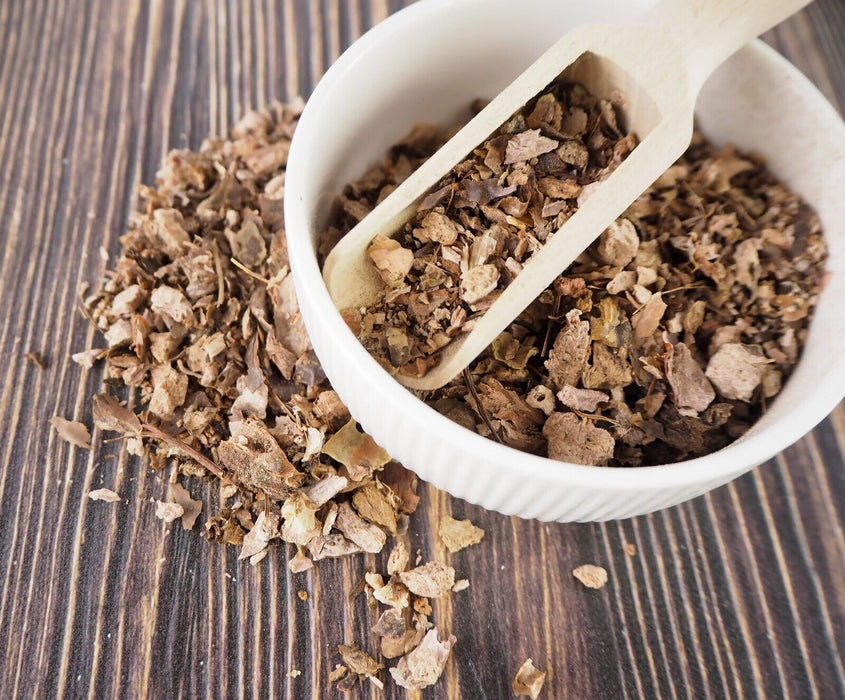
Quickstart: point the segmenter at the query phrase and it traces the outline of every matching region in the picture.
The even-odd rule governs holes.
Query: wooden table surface
[[[68,354],[93,346],[95,334],[74,308],[79,284],[97,281],[105,267],[100,248],[115,256],[140,182],[151,183],[162,155],[171,147],[196,147],[209,133],[223,133],[244,109],[308,92],[331,61],[359,34],[407,2],[391,0],[207,0],[4,0],[0,7],[0,427],[0,698],[336,697],[326,683],[338,643],[354,641],[373,649],[364,597],[349,605],[346,594],[376,562],[371,555],[321,563],[312,571],[291,577],[283,547],[254,568],[237,560],[237,551],[156,520],[150,498],[163,498],[166,483],[111,442],[89,452],[68,446],[48,428],[54,414],[91,423],[90,398],[101,389],[102,373],[72,364]],[[703,498],[650,516],[601,524],[540,524],[487,512],[423,485],[421,508],[411,521],[410,540],[427,557],[451,562],[472,586],[435,606],[436,623],[459,638],[440,684],[420,694],[426,698],[508,698],[515,671],[528,656],[549,673],[544,698],[845,697],[845,408],[841,405],[816,430],[766,465]],[[765,38],[797,64],[841,111],[845,106],[845,2],[819,0]],[[470,518],[488,532],[482,544],[449,557],[433,532],[443,513]],[[584,562],[607,567],[611,582],[601,591],[586,590],[569,573]],[[115,488],[128,503],[91,502],[86,494],[99,486]],[[404,697],[391,683],[383,694],[368,687],[359,696]],[[42,371],[24,358],[30,350],[43,354],[49,366]],[[194,482],[189,488],[208,502],[213,488]]]

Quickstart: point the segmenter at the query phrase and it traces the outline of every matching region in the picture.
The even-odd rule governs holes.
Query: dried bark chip
[[[560,145],[558,141],[541,135],[540,129],[531,129],[515,135],[509,140],[506,147],[504,164],[508,165],[528,160],[556,149]]]
[[[255,267],[261,264],[267,256],[267,244],[255,221],[250,219],[244,222],[237,233],[233,233],[229,236],[233,257],[243,264],[249,267]]]
[[[303,476],[295,467],[264,424],[251,416],[240,423],[236,433],[218,445],[218,456],[221,463],[233,474],[239,482],[250,488],[263,491],[272,498],[283,500],[287,497],[291,490],[300,484]]]
[[[163,419],[168,419],[172,417],[176,409],[183,405],[186,398],[188,386],[188,377],[167,364],[155,366],[151,372],[151,377],[154,389],[148,408],[150,412]]]
[[[666,304],[662,299],[661,295],[659,292],[652,295],[648,301],[639,310],[632,318],[632,323],[635,337],[640,339],[645,338],[655,333],[667,308]]]
[[[244,159],[248,168],[259,177],[266,176],[275,171],[286,164],[290,146],[290,140],[281,140],[257,149],[246,155]]]
[[[384,668],[383,664],[379,663],[368,654],[353,644],[349,645],[338,645],[338,651],[342,657],[344,663],[351,672],[359,675],[365,677],[375,676],[380,670]]]
[[[726,343],[710,358],[706,371],[706,376],[713,384],[720,395],[728,399],[744,401],[749,401],[760,384],[766,372],[766,367],[770,362],[758,347],[750,346],[739,343]]]
[[[666,378],[673,390],[675,404],[680,408],[689,408],[697,412],[701,412],[709,406],[715,397],[715,391],[705,375],[704,371],[692,355],[685,343],[679,343],[674,346],[666,364]]]
[[[555,152],[564,163],[572,165],[579,170],[583,170],[587,168],[590,156],[588,148],[581,142],[575,139],[570,139],[562,142],[560,146]]]
[[[476,526],[468,519],[462,520],[458,520],[447,515],[443,515],[440,520],[438,532],[440,538],[449,551],[453,553],[461,550],[472,545],[480,543],[484,537],[485,533],[483,529]]]
[[[313,561],[309,558],[304,550],[298,547],[296,554],[288,561],[288,567],[291,572],[295,574],[311,569],[313,566]]]
[[[481,181],[470,180],[464,180],[463,185],[463,195],[470,201],[479,204],[487,204],[494,200],[514,193],[517,189],[517,185],[504,186],[500,185],[499,178],[489,178]],[[448,244],[455,243],[453,240]]]
[[[80,422],[76,421],[71,421],[59,416],[55,416],[50,419],[50,423],[60,438],[68,442],[73,445],[86,449],[91,449],[90,434],[88,428]]]
[[[162,208],[154,211],[152,217],[152,225],[149,229],[158,240],[163,250],[171,257],[177,257],[185,251],[190,241],[190,237],[184,226],[184,220],[181,212],[172,208]]]
[[[444,641],[439,640],[436,628],[429,631],[418,646],[406,656],[402,657],[397,665],[389,670],[397,685],[409,690],[418,690],[432,685],[437,682],[442,673],[456,639],[452,634]]]
[[[550,197],[558,199],[570,199],[577,198],[583,187],[574,180],[562,179],[555,177],[543,177],[538,182],[538,186],[541,192]]]
[[[156,509],[155,513],[156,517],[169,524],[183,516],[184,512],[184,508],[180,504],[172,502],[165,502],[160,500],[156,500]]]
[[[554,412],[556,405],[555,396],[551,389],[541,384],[530,389],[526,397],[526,401],[528,405],[541,410],[548,416]]]
[[[631,336],[631,324],[626,313],[617,300],[612,297],[604,297],[597,306],[600,316],[593,316],[590,320],[590,333],[592,339],[603,343],[609,347],[616,348],[628,346]]]
[[[328,679],[329,683],[334,683],[340,680],[348,671],[348,667],[338,664],[329,674]]]
[[[590,323],[580,320],[580,311],[572,310],[566,314],[566,324],[557,336],[549,354],[549,358],[545,363],[552,386],[559,389],[566,385],[575,385],[580,381],[582,373],[586,367],[590,350]]]
[[[432,598],[436,598],[449,592],[455,581],[455,569],[440,562],[430,562],[423,565],[407,571],[397,573],[399,579],[414,595]]]
[[[414,237],[423,242],[427,242],[431,241],[445,245],[452,245],[457,240],[458,234],[458,229],[456,225],[450,218],[439,212],[429,212],[423,219],[421,226],[413,230]]]
[[[636,228],[630,220],[622,218],[614,222],[601,234],[596,251],[602,260],[611,265],[624,266],[633,260],[637,253],[639,245],[639,239]]]
[[[299,545],[306,545],[313,539],[321,534],[321,526],[317,519],[316,514],[318,507],[301,491],[295,491],[284,502],[281,509],[282,524],[281,537],[284,541]]]
[[[88,495],[91,500],[96,501],[103,501],[111,503],[114,502],[118,502],[122,500],[118,494],[112,490],[105,488],[101,488],[90,491]]]
[[[551,459],[578,464],[604,466],[614,456],[615,440],[609,432],[598,427],[588,420],[582,420],[572,413],[553,413],[546,422],[543,428],[543,434],[548,441],[548,454]]]
[[[513,691],[516,696],[526,696],[530,697],[534,700],[538,698],[544,684],[546,676],[545,672],[541,671],[535,667],[533,661],[529,657],[520,667],[517,672],[514,680],[512,686]]]
[[[562,389],[558,392],[557,397],[564,406],[576,410],[591,413],[595,411],[600,404],[608,401],[610,397],[606,393],[599,391],[587,389],[579,389],[570,385],[564,385]]]
[[[332,532],[324,537],[317,537],[311,540],[308,544],[308,549],[313,561],[320,561],[321,559],[343,557],[362,552],[364,550],[360,546],[349,540],[341,534]]]
[[[627,361],[620,356],[619,352],[601,343],[593,343],[593,363],[583,372],[582,383],[587,389],[604,389],[611,390],[616,387],[625,387],[632,383],[632,374],[630,366]]]
[[[90,369],[94,366],[95,362],[101,359],[107,351],[102,349],[97,349],[95,348],[72,354],[71,357],[72,361],[87,369]]]
[[[238,558],[240,560],[253,557],[266,549],[270,540],[278,536],[279,532],[279,516],[273,512],[268,516],[262,511],[258,516],[253,526],[243,538],[243,545]]]
[[[410,594],[407,588],[398,581],[391,579],[388,583],[381,587],[373,590],[373,597],[378,601],[386,605],[399,609],[403,609],[408,607],[410,603]]]
[[[413,603],[413,608],[417,613],[428,616],[432,614],[433,610],[431,606],[428,598],[416,598]]]
[[[461,275],[460,290],[462,299],[469,304],[474,304],[490,294],[497,286],[500,274],[498,268],[492,264],[485,264],[469,269]]]
[[[407,569],[410,559],[410,553],[406,544],[401,540],[397,540],[389,556],[387,564],[387,573],[391,576]]]
[[[410,270],[413,263],[413,251],[403,247],[394,239],[379,235],[373,241],[366,252],[375,265],[384,282],[389,286],[395,286],[401,284]]]
[[[390,457],[386,451],[377,445],[369,435],[358,431],[357,424],[354,419],[350,419],[348,423],[330,438],[323,447],[323,453],[334,459],[346,467],[352,479],[360,480],[368,476],[374,471],[380,469],[390,461]]]
[[[202,501],[192,499],[189,492],[184,487],[177,483],[173,483],[170,487],[170,493],[171,497],[175,503],[182,507],[181,522],[184,529],[189,530],[193,529],[197,518],[202,509]]]
[[[586,130],[589,118],[587,113],[581,108],[576,107],[569,110],[563,118],[561,126],[561,130],[569,135],[573,136],[581,134]]]
[[[408,630],[408,624],[404,614],[400,609],[392,608],[384,610],[371,630],[380,637],[386,637],[389,639],[401,639]]]
[[[608,575],[606,569],[596,565],[587,564],[577,567],[572,571],[572,575],[587,588],[598,589],[602,588],[608,582]]]
[[[346,537],[366,552],[377,553],[382,550],[386,542],[386,534],[381,528],[365,520],[353,510],[349,503],[341,503],[338,507],[338,512],[335,527]]]
[[[365,519],[385,529],[391,534],[395,535],[397,531],[398,499],[388,487],[374,482],[370,482],[355,490],[352,497],[352,501],[356,511]]]
[[[304,490],[304,494],[318,507],[322,506],[331,500],[348,486],[349,480],[345,477],[331,474],[316,482]]]
[[[156,313],[160,314],[174,322],[186,326],[192,326],[195,322],[193,308],[181,290],[165,285],[155,287],[151,295],[150,302],[150,308]]]

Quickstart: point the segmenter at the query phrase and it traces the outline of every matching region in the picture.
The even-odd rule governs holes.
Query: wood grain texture
[[[79,285],[97,280],[116,253],[140,182],[152,182],[161,156],[172,147],[195,147],[210,133],[222,133],[246,108],[308,92],[333,59],[366,29],[407,3],[401,0],[126,0],[0,1],[0,477],[0,698],[336,697],[326,682],[339,643],[354,641],[373,649],[368,627],[375,621],[362,599],[347,600],[363,571],[384,562],[373,555],[323,563],[314,571],[291,577],[282,547],[255,568],[236,561],[237,553],[158,521],[150,500],[167,492],[163,478],[129,458],[119,443],[101,443],[90,453],[60,442],[47,424],[53,414],[90,423],[90,400],[103,378],[68,361],[70,354],[100,342],[74,307]],[[841,405],[815,431],[766,465],[721,489],[676,508],[623,522],[565,525],[529,522],[490,513],[426,486],[407,538],[425,557],[451,562],[472,587],[434,605],[437,625],[459,638],[443,680],[422,698],[507,698],[516,669],[527,656],[549,672],[545,698],[845,698],[845,408]],[[845,2],[819,0],[765,37],[811,78],[841,111],[845,106]],[[444,514],[470,518],[488,531],[482,544],[450,556],[435,535],[438,519]],[[601,592],[584,589],[571,578],[570,570],[581,563],[603,564],[611,581]],[[124,497],[119,505],[90,501],[86,494],[105,485]],[[190,483],[192,493],[213,504],[218,494],[208,484]],[[405,697],[390,686],[383,692],[364,687],[356,697]],[[42,352],[49,366],[41,371],[24,358],[28,351]]]

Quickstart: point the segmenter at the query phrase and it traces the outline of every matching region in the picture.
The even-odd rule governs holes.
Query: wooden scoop
[[[420,199],[447,173],[533,97],[541,93],[557,76],[583,84],[595,96],[606,98],[624,96],[623,109],[626,130],[636,133],[641,142],[633,151],[526,264],[516,278],[466,334],[457,337],[440,351],[440,362],[419,379],[396,373],[395,378],[409,388],[432,391],[455,377],[514,320],[585,249],[686,150],[693,133],[693,108],[701,86],[714,69],[745,43],[808,4],[810,0],[662,0],[640,25],[585,25],[571,31],[528,68],[341,240],[325,261],[323,276],[330,294],[339,309],[367,307],[376,301],[385,287],[365,252],[376,234],[392,235],[411,218]]]

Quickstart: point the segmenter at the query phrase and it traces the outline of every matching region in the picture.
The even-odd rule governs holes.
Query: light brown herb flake
[[[572,571],[572,575],[587,588],[599,589],[605,586],[608,580],[607,570],[602,567],[590,564],[586,564],[578,567]]]
[[[450,552],[454,553],[472,545],[477,544],[484,538],[485,532],[483,529],[476,526],[468,519],[462,520],[458,520],[447,515],[441,517],[438,530],[439,537]]]
[[[353,644],[349,645],[339,645],[338,650],[345,664],[349,671],[363,677],[375,676],[380,670],[384,668],[383,664],[379,663],[371,656]]]
[[[395,286],[402,283],[410,270],[413,263],[413,251],[402,247],[396,240],[382,236],[377,236],[369,246],[367,253],[375,265],[384,282],[389,286]]]
[[[86,449],[91,449],[90,434],[88,428],[80,422],[76,421],[71,421],[59,416],[55,416],[50,419],[50,423],[60,438],[73,445]]]
[[[548,455],[552,459],[579,464],[600,466],[605,465],[613,456],[615,441],[612,435],[606,430],[597,426],[593,422],[583,419],[572,413],[558,413],[551,414],[543,428],[543,434],[548,441]]]
[[[353,418],[327,441],[323,447],[323,453],[336,460],[347,468],[352,479],[357,481],[366,478],[375,470],[380,469],[390,461],[390,456],[368,435],[358,431],[357,424]]]
[[[407,571],[397,573],[399,579],[414,595],[431,598],[436,598],[447,593],[455,583],[455,570],[451,566],[438,562],[431,562]]]
[[[442,673],[451,650],[456,641],[455,637],[450,635],[448,639],[440,641],[436,628],[427,632],[422,641],[414,650],[402,657],[397,665],[389,670],[397,685],[409,690],[417,690],[433,685],[439,678]]]
[[[546,677],[546,673],[535,667],[533,661],[529,657],[520,667],[517,672],[514,680],[512,686],[513,691],[516,696],[527,696],[535,700],[538,698],[544,684]]]
[[[155,513],[156,517],[169,524],[183,516],[184,512],[184,508],[180,504],[173,502],[166,502],[159,500],[155,500],[156,508]]]
[[[238,558],[240,560],[252,557],[266,549],[267,546],[271,539],[278,536],[279,526],[279,516],[272,512],[268,517],[263,510],[258,516],[254,524],[247,534],[243,537],[243,545]]]
[[[759,347],[748,346],[740,343],[726,343],[710,358],[706,371],[706,376],[715,386],[719,394],[728,399],[747,401],[751,399],[755,390],[760,384],[766,371],[766,367],[770,362]]]
[[[386,543],[386,533],[380,528],[364,519],[346,502],[339,504],[337,518],[335,526],[344,536],[357,545],[364,551],[372,553],[379,553]]]
[[[88,495],[92,501],[103,501],[111,503],[121,501],[122,499],[117,493],[110,489],[105,488],[101,488],[90,491]]]
[[[173,483],[170,487],[170,495],[174,503],[182,507],[183,511],[180,516],[182,525],[185,530],[190,530],[194,527],[196,520],[202,509],[202,501],[192,499],[187,489],[177,483]]]
[[[689,408],[697,412],[702,411],[708,407],[715,397],[715,393],[702,368],[692,355],[689,349],[685,343],[678,343],[674,347],[670,346],[667,350],[666,377],[674,393],[674,401],[679,408]]]

